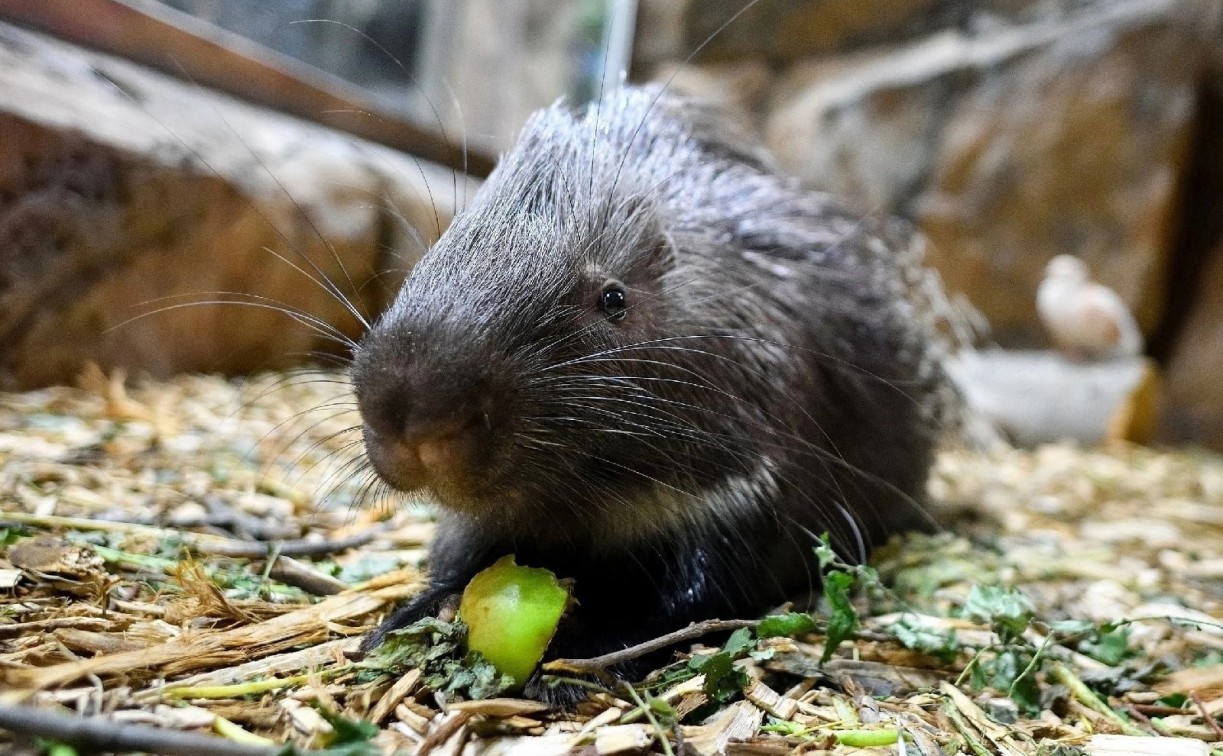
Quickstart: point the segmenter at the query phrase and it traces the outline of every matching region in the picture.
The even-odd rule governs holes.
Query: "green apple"
[[[474,576],[462,594],[459,615],[468,628],[467,649],[478,651],[502,673],[513,677],[518,685],[525,684],[542,657],[569,602],[569,593],[549,570],[516,565],[514,556],[508,555]]]

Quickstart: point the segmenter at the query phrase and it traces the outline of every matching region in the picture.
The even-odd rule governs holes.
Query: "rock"
[[[1223,289],[1223,239],[1221,239],[1199,281],[1194,299],[1195,304],[1181,330],[1166,370],[1165,404],[1159,430],[1159,440],[1170,443],[1200,442],[1217,450],[1223,450],[1223,393],[1220,389],[1219,375],[1223,375],[1223,297],[1219,294]]]
[[[1158,437],[1164,443],[1201,443],[1223,452],[1223,386],[1218,379],[1223,367],[1223,301],[1219,294],[1223,281],[1223,4],[1213,2],[1213,14],[1206,17],[1202,32],[1212,40],[1212,53],[1199,100],[1197,137],[1194,149],[1195,160],[1183,184],[1176,263],[1169,281],[1168,316],[1157,333],[1155,355],[1166,361],[1166,400]]]
[[[343,352],[342,340],[358,337],[362,328],[343,300],[368,318],[385,306],[403,272],[451,217],[459,191],[467,186],[448,171],[360,140],[239,102],[124,62],[11,27],[0,28],[0,223],[0,382],[20,388],[72,380],[87,362],[162,375],[180,371],[237,372],[295,364],[314,351]],[[244,300],[247,304],[209,304],[220,300]]]
[[[946,101],[951,94],[956,63],[962,56],[965,42],[955,33],[945,33],[913,46],[890,51],[865,53],[795,66],[779,81],[766,119],[765,140],[783,167],[809,184],[828,191],[866,211],[898,211],[930,170]]]
[[[912,0],[646,0],[639,0],[633,59],[635,73],[649,72],[662,62],[692,61],[699,64],[756,59],[781,67],[813,57],[860,51],[881,44],[892,44],[919,40],[945,30],[965,30],[975,34],[1018,24],[1061,23],[1107,4],[1097,0]],[[1183,0],[1187,2],[1210,3],[1214,0]]]
[[[702,66],[663,64],[651,77],[652,82],[716,105],[747,123],[754,121],[762,107],[774,78],[770,67],[757,60],[748,60],[740,62],[712,64]]]
[[[965,12],[964,4],[948,0],[757,0],[644,0],[640,1],[635,65],[648,66],[666,60],[685,60],[696,51],[695,60],[702,63],[756,58],[784,64],[809,55],[856,49],[866,44],[909,39],[938,28],[958,25]]]
[[[1117,291],[1148,333],[1161,316],[1178,179],[1183,171],[1193,124],[1196,68],[1187,28],[1158,10],[1171,11],[1171,4],[1140,2],[1126,6],[1135,13],[1085,21],[1080,29],[1018,53],[957,99],[944,128],[933,174],[913,207],[916,220],[932,241],[933,261],[951,288],[971,294],[1001,341],[1013,344],[1043,343],[1034,326],[1033,293],[1047,261],[1060,253],[1082,257],[1102,283]]]
[[[1019,25],[1000,25],[972,34],[950,30],[909,45],[795,67],[777,89],[765,131],[770,146],[789,170],[872,211],[892,211],[913,217],[932,240],[932,259],[951,288],[968,294],[991,323],[1000,342],[1013,345],[1042,344],[1032,300],[1045,263],[1056,254],[1069,253],[1084,258],[1103,283],[1117,290],[1147,330],[1159,316],[1170,224],[1191,128],[1199,48],[1176,0],[1119,0]]]
[[[950,361],[947,367],[970,407],[995,426],[1013,444],[1029,446],[1068,440],[1083,444],[1099,444],[1120,440],[1148,443],[1155,432],[1160,380],[1158,368],[1149,358],[1127,357],[1104,362],[1069,361],[1056,352],[991,349],[965,353]]]

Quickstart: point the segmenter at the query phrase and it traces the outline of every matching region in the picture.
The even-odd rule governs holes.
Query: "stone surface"
[[[668,64],[661,65],[650,78],[652,82],[714,104],[746,122],[756,122],[774,80],[774,74],[768,66],[757,60],[697,66]]]
[[[1011,443],[1026,447],[1065,440],[1091,446],[1118,440],[1148,442],[1154,434],[1158,369],[1147,357],[1129,357],[1093,362],[1070,360],[1053,351],[988,349],[959,355],[947,365],[968,404],[990,422]]]
[[[1159,317],[1172,211],[1193,120],[1197,62],[1183,3],[1172,0],[1119,0],[1051,21],[1002,25],[972,34],[950,30],[902,47],[795,67],[778,88],[766,128],[768,142],[785,166],[810,182],[850,199],[866,211],[892,211],[913,217],[932,240],[933,259],[952,288],[965,293],[989,320],[1000,342],[1015,345],[1043,345],[1035,319],[1034,294],[1043,267],[1055,254],[1070,253],[1084,258],[1098,279],[1118,291],[1149,330]]]
[[[1033,327],[1035,287],[1048,260],[1058,254],[1073,254],[1085,260],[1096,279],[1117,291],[1133,311],[1143,331],[1151,332],[1161,315],[1177,199],[1177,182],[1184,169],[1193,123],[1196,82],[1192,55],[1185,52],[1186,30],[1177,23],[1151,19],[1131,26],[1103,27],[1056,39],[1015,59],[1003,76],[989,76],[957,101],[944,129],[934,175],[913,208],[915,217],[932,242],[933,258],[951,287],[969,294],[990,320],[999,338],[1015,343],[1044,343]]]
[[[634,62],[637,73],[642,76],[660,62],[691,60],[700,63],[751,59],[765,60],[775,65],[787,65],[814,56],[850,52],[876,45],[918,40],[941,30],[958,29],[976,32],[1036,21],[1061,22],[1102,3],[1098,0],[852,0],[646,0],[639,0]]]
[[[793,67],[776,87],[765,121],[765,140],[784,168],[809,184],[828,191],[866,211],[902,211],[907,198],[921,186],[930,171],[948,97],[952,92],[954,73],[964,42],[957,34],[945,33],[913,46],[885,52],[874,52],[817,61]]]
[[[378,312],[392,295],[399,276],[451,216],[461,184],[448,171],[326,129],[246,105],[128,64],[7,26],[0,28],[0,204],[0,382],[21,387],[72,380],[87,361],[161,374],[187,370],[238,372],[300,362],[311,351],[343,352],[332,339],[303,325],[316,319],[349,339],[362,329],[341,299],[366,315]],[[248,305],[210,304],[219,300],[245,300]],[[295,320],[279,308],[301,313]]]
[[[951,0],[759,0],[754,3],[743,0],[642,0],[639,4],[638,40],[635,61],[644,66],[664,60],[686,60],[690,55],[700,63],[754,58],[765,59],[775,63],[788,62],[805,56],[852,49],[868,43],[911,38],[929,30],[956,23],[963,14],[958,3]]]
[[[1159,435],[1160,440],[1171,443],[1200,443],[1223,451],[1223,390],[1220,378],[1223,374],[1223,245],[1222,238],[1209,260],[1195,292],[1186,292],[1194,297],[1195,304],[1181,330],[1167,367],[1165,401]]]

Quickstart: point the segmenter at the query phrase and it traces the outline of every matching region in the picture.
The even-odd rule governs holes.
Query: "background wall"
[[[965,294],[990,322],[996,343],[1012,347],[1045,346],[1034,308],[1035,290],[1047,260],[1062,252],[1077,255],[1134,308],[1154,356],[1167,366],[1164,440],[1204,440],[1223,448],[1223,300],[1223,63],[1222,4],[1215,0],[760,0],[719,32],[718,28],[745,5],[734,0],[642,0],[634,62],[637,78],[658,80],[723,101],[754,122],[785,169],[872,212],[895,212],[912,219],[932,240],[933,258],[950,287]]]
[[[1046,262],[1060,252],[1078,255],[1132,306],[1164,371],[1163,440],[1223,442],[1223,269],[1223,0],[640,0],[632,74],[720,100],[756,126],[785,169],[869,212],[895,212],[912,219],[932,240],[932,263],[988,318],[995,342],[1008,347],[1045,346],[1033,307],[1036,286]],[[329,349],[323,335],[282,327],[283,315],[259,308],[161,307],[175,297],[206,302],[225,291],[282,302],[358,336],[361,327],[324,287],[307,285],[286,259],[333,276],[371,314],[388,300],[404,270],[462,202],[464,183],[449,171],[257,108],[107,56],[0,24],[0,120],[7,124],[0,160],[0,386],[28,386],[71,380],[86,361],[165,374],[180,370],[246,371],[286,364],[275,357]],[[577,100],[601,74],[590,43],[611,38],[605,25],[621,5],[600,1],[455,0],[418,15],[420,36],[407,35],[392,70],[421,81],[452,138],[464,134],[473,148],[504,149],[529,111],[565,93]],[[451,91],[480,93],[477,105],[452,110]],[[362,4],[371,34],[386,27],[373,4]],[[335,24],[289,25],[293,30],[353,32]],[[159,315],[130,323],[134,316],[160,307]]]

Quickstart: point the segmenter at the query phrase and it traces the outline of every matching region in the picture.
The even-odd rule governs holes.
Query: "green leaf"
[[[373,649],[358,666],[366,671],[367,679],[380,674],[401,675],[418,667],[422,674],[422,683],[433,690],[475,699],[495,697],[515,686],[514,678],[500,673],[477,652],[468,653],[463,649],[466,629],[461,622],[448,623],[432,617],[426,617],[407,627],[389,633],[383,643]]]
[[[1006,690],[1009,697],[1023,710],[1032,717],[1041,712],[1040,691],[1034,671],[1025,672],[1031,660],[1026,655],[1015,651],[1015,664],[1022,664],[1018,671],[1018,675],[1012,680],[1010,685]]]
[[[750,652],[755,647],[755,641],[750,628],[740,628],[732,633],[720,651],[712,654],[697,654],[689,662],[690,668],[705,676],[704,691],[711,699],[720,703],[728,703],[749,681],[746,673],[734,666],[734,661]]]
[[[37,737],[36,741],[39,746],[44,749],[45,756],[79,756],[79,752],[70,744]]]
[[[831,613],[828,621],[826,645],[820,663],[827,662],[841,642],[851,637],[859,624],[857,615],[849,596],[849,591],[854,581],[851,574],[839,571],[831,571],[824,576],[823,585],[823,593],[830,606]]]
[[[912,622],[909,618],[903,617],[887,629],[906,648],[926,653],[945,663],[949,663],[955,660],[959,654],[960,646],[954,632],[942,633]]]
[[[648,704],[651,710],[664,722],[673,723],[677,720],[677,712],[668,702],[661,698],[653,697],[649,697]]]
[[[748,683],[747,675],[742,670],[735,668],[731,655],[723,650],[713,654],[694,656],[690,663],[693,669],[705,675],[704,691],[707,696],[720,703],[726,703]]]
[[[331,725],[333,732],[326,740],[328,747],[360,743],[366,744],[379,733],[379,728],[374,724],[367,721],[350,719],[324,708],[318,708],[320,715]]]
[[[770,716],[769,723],[761,727],[761,731],[767,732],[789,737],[797,737],[807,735],[809,731],[805,726],[793,721],[780,719]]]
[[[1134,655],[1129,646],[1130,629],[1128,625],[1104,627],[1078,644],[1078,651],[1110,666],[1117,666],[1121,664],[1127,659]]]
[[[820,538],[818,544],[814,547],[814,551],[817,558],[820,569],[824,571],[837,562],[837,557],[831,546],[828,533],[824,533]]]
[[[754,647],[754,640],[750,628],[740,628],[734,631],[723,646],[722,650],[729,654],[733,658],[738,658]]]
[[[988,624],[998,633],[1004,644],[1020,638],[1030,623],[1034,615],[1034,608],[1031,602],[1024,594],[1013,588],[999,585],[987,586],[972,585],[963,610],[965,615],[975,621]]]
[[[23,529],[18,527],[8,527],[6,528],[0,528],[0,547],[8,547],[31,535]]]
[[[981,690],[988,686],[989,683],[987,678],[988,670],[987,671],[988,664],[982,660],[978,660],[972,667],[969,679],[971,685],[974,690]]]
[[[749,657],[758,662],[762,662],[772,660],[776,655],[776,649],[772,648],[766,648],[768,649],[750,651],[748,654]]]
[[[799,612],[792,612],[784,614],[767,616],[756,626],[756,633],[759,638],[778,637],[793,637],[814,631],[816,625],[810,614]]]

